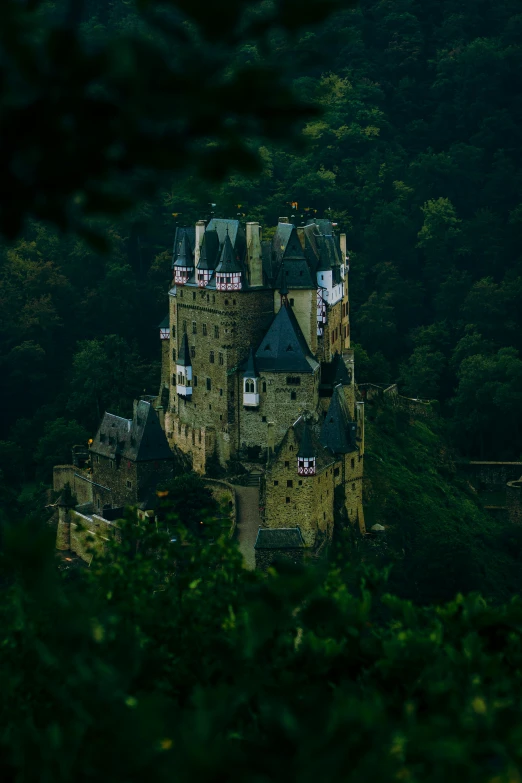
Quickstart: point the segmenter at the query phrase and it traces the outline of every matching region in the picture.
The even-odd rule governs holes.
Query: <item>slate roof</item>
[[[243,272],[243,268],[238,256],[233,247],[229,236],[227,232],[224,241],[218,266],[216,268],[216,272],[223,274],[230,274],[239,272]]]
[[[219,257],[219,239],[217,231],[207,229],[204,234],[203,237],[200,250],[200,258],[198,264],[198,269],[214,270],[217,265]]]
[[[163,329],[169,329],[170,327],[170,322],[169,315],[168,313],[158,326],[158,328]]]
[[[340,384],[345,385],[349,385],[351,382],[351,377],[341,354],[335,353],[330,363],[323,362],[321,365],[321,384],[331,386],[336,386]]]
[[[175,258],[173,266],[190,267],[194,267],[193,255],[187,235],[184,233],[178,243],[177,247],[174,248],[174,256]]]
[[[299,526],[294,528],[259,528],[254,548],[259,549],[300,549],[305,547],[305,543]]]
[[[312,440],[312,435],[309,426],[305,420],[303,427],[300,440],[298,453],[297,456],[304,458],[310,458],[315,456],[316,450],[313,445]]]
[[[259,371],[272,372],[312,373],[320,366],[312,354],[291,307],[281,307],[255,353],[256,366]]]
[[[315,456],[316,460],[316,471],[319,472],[332,465],[335,461],[335,457],[330,450],[323,445],[321,441],[321,425],[312,423],[308,421],[301,415],[292,426],[295,437],[300,446],[297,456],[307,456],[301,453],[301,443],[305,437],[305,449],[313,452],[308,456]],[[276,455],[283,450],[284,444],[286,440],[286,435],[276,449]],[[306,438],[309,438],[309,445],[306,444]],[[305,430],[309,433],[305,436]]]
[[[191,366],[191,361],[189,348],[187,335],[185,332],[183,335],[181,347],[176,362],[177,365],[188,367]]]
[[[307,260],[296,231],[295,227],[291,226],[292,231],[289,235],[283,253],[282,251],[281,262],[275,280],[275,288],[281,288],[285,283],[288,288],[295,289],[303,288],[307,289],[311,288],[315,289],[317,285],[314,275]]]
[[[173,456],[156,412],[149,402],[141,400],[137,403],[133,419],[127,419],[105,412],[102,422],[91,447],[91,452],[114,459],[116,456],[136,462],[141,461],[173,460]]]
[[[208,231],[215,231],[218,236],[220,246],[225,242],[225,238],[228,234],[233,247],[236,245],[236,240],[240,233],[240,224],[238,220],[214,218],[208,223],[205,234]]]
[[[341,385],[337,385],[334,390],[327,413],[322,426],[320,438],[323,445],[335,454],[343,454],[352,452],[357,450],[356,439],[356,423],[351,421],[351,418]]]

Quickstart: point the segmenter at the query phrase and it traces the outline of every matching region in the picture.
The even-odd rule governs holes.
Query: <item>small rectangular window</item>
[[[190,351],[191,358],[195,358],[196,353],[195,352],[195,347],[193,346],[191,346]]]
[[[285,468],[289,468],[289,461],[285,461],[284,466],[285,464]]]
[[[267,417],[266,416],[262,416],[262,422],[266,422],[267,421]]]
[[[223,396],[223,390],[221,387],[219,390],[219,395],[222,396]]]
[[[211,391],[211,378],[207,377],[206,382],[206,386],[207,390]]]
[[[287,487],[292,488],[293,486],[293,480],[287,480]]]
[[[290,306],[294,307],[294,298],[290,298],[289,300]]]
[[[222,353],[219,353],[218,358],[219,356],[219,365],[223,365],[224,363],[224,358]]]
[[[215,360],[215,355],[214,351],[210,351],[209,359],[210,363],[212,363],[213,364]]]
[[[262,389],[263,393],[266,393],[267,387],[266,382],[263,382],[262,385]]]
[[[279,484],[278,480],[274,480],[273,484],[275,485],[273,486],[278,486],[278,482]]]
[[[353,469],[355,466],[355,460],[353,457],[351,460],[351,468]]]
[[[193,386],[196,387],[197,387],[198,383],[198,380],[197,375],[194,375],[193,378]]]
[[[174,324],[171,328],[171,335],[174,339],[176,335],[176,328]]]
[[[291,393],[291,400],[296,400],[296,393],[297,392],[293,391]]]
[[[214,336],[215,338],[219,338],[219,328],[218,326],[214,326]]]
[[[176,360],[176,349],[173,349],[172,352],[172,358],[175,363]]]
[[[290,497],[286,497],[285,502],[286,500],[286,504],[289,504],[290,502]]]
[[[194,320],[192,323],[192,333],[195,334],[197,333],[197,324]]]
[[[128,489],[131,489],[132,487],[132,482],[129,480],[127,480],[126,485]]]
[[[207,325],[208,324],[204,323],[202,325],[202,332],[203,336],[207,336]]]
[[[186,320],[183,320],[182,325],[183,333],[186,333],[187,331],[187,324]]]
[[[338,477],[339,475],[339,467],[336,467],[334,470],[334,477]]]

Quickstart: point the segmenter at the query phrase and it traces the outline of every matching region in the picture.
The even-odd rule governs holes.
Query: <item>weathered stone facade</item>
[[[307,547],[315,547],[330,538],[340,497],[348,519],[364,531],[362,492],[364,441],[364,407],[357,394],[350,340],[346,240],[335,237],[331,223],[322,220],[298,229],[281,219],[272,242],[262,243],[258,223],[247,224],[246,233],[236,220],[213,220],[206,226],[201,220],[194,229],[178,229],[174,244],[173,270],[174,284],[169,293],[169,317],[162,327],[169,329],[169,351],[162,354],[162,380],[158,405],[163,408],[165,430],[170,446],[190,456],[194,470],[205,474],[212,459],[225,469],[232,459],[255,460],[266,468],[262,488],[263,519],[268,528],[300,526]],[[297,456],[303,421],[310,424],[317,453],[317,470],[312,474],[298,475]]]

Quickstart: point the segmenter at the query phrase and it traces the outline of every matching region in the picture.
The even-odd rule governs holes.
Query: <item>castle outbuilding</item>
[[[200,220],[194,228],[178,228],[174,240],[172,285],[169,292],[169,315],[160,326],[162,345],[162,378],[157,410],[171,448],[183,452],[197,471],[204,474],[216,460],[224,469],[233,461],[256,462],[263,467],[260,504],[265,529],[298,528],[307,547],[316,547],[331,537],[335,514],[342,513],[364,533],[362,490],[364,443],[364,406],[357,393],[350,339],[346,237],[336,235],[332,222],[321,219],[299,228],[281,218],[271,240],[263,241],[258,223],[214,218],[208,224]]]

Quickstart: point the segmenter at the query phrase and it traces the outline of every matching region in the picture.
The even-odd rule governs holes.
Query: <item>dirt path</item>
[[[236,494],[238,506],[238,522],[236,530],[236,539],[239,544],[239,548],[243,556],[245,567],[251,570],[255,569],[255,559],[254,546],[260,524],[259,508],[259,488],[255,487],[235,485]]]

